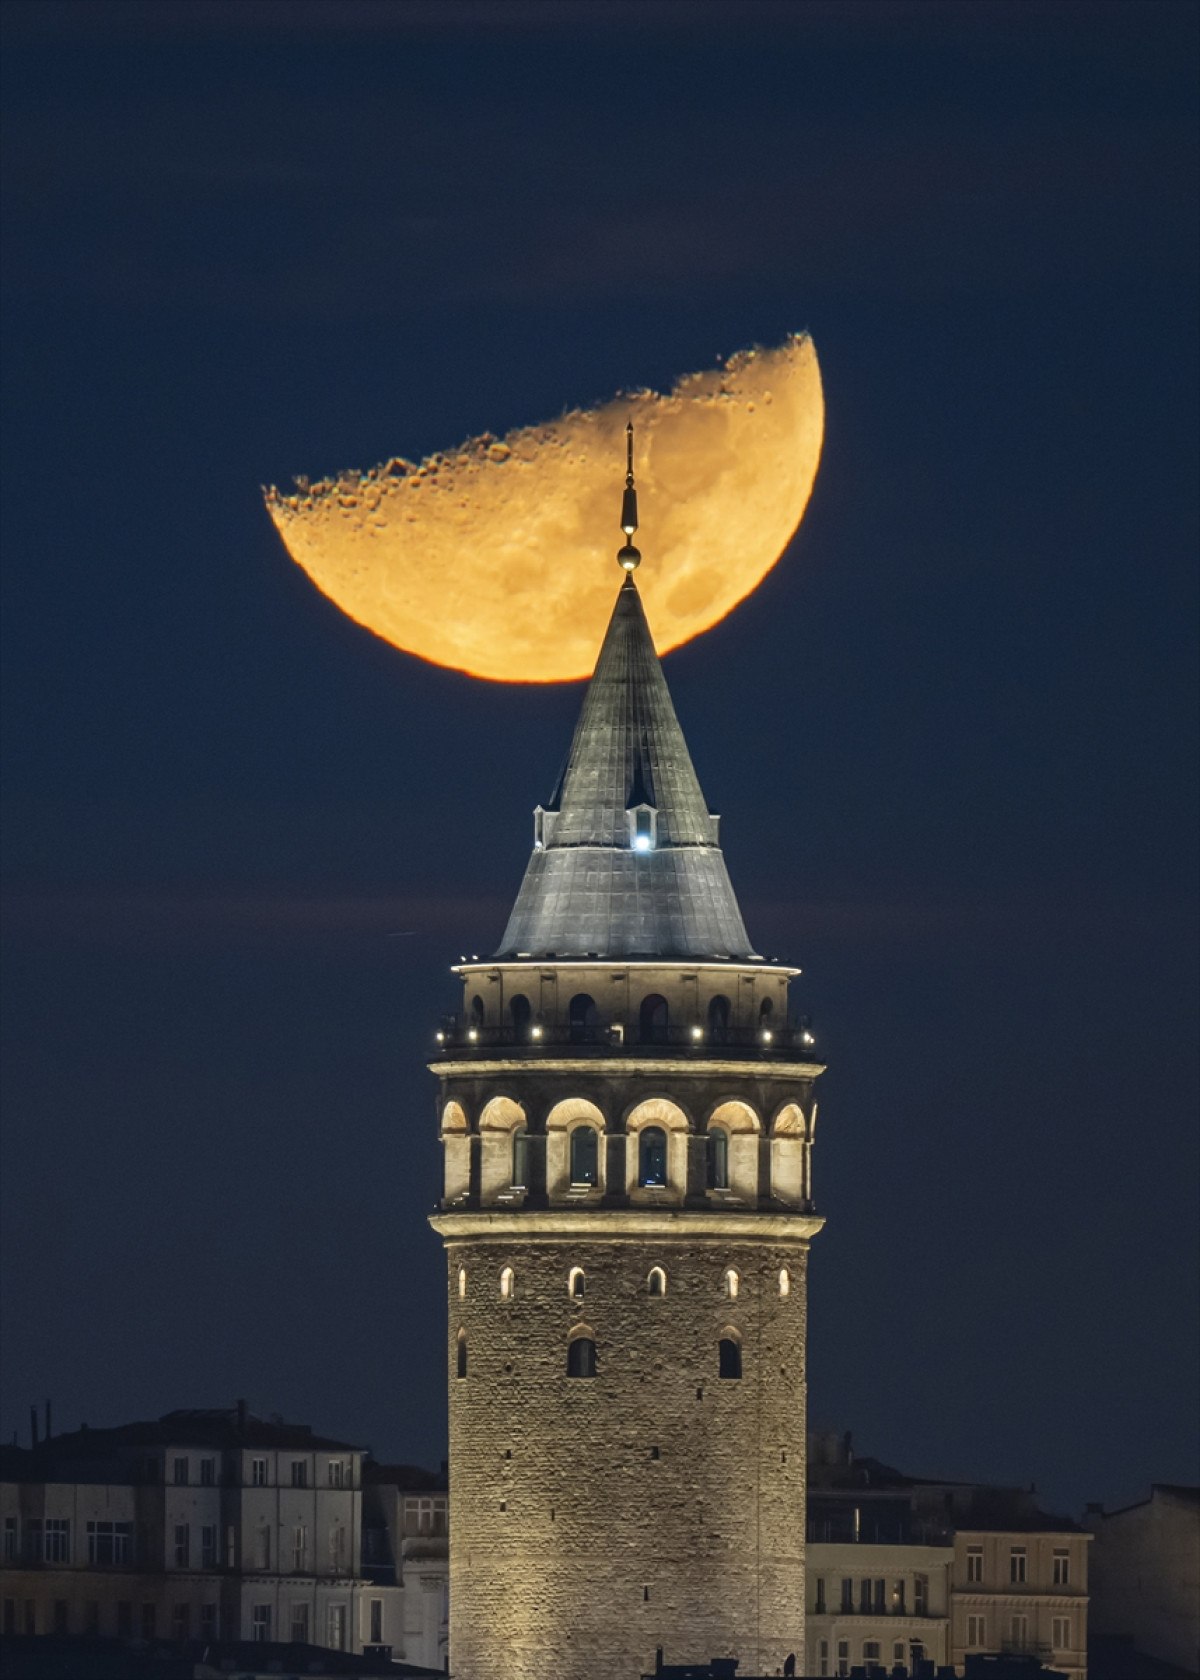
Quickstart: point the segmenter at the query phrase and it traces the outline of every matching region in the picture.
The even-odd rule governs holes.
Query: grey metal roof
[[[584,702],[558,788],[542,815],[542,845],[536,845],[497,956],[741,958],[754,957],[717,840],[718,819],[709,813],[682,734],[632,575],[623,582]],[[633,848],[630,812],[648,807],[655,829],[653,846],[643,852]]]

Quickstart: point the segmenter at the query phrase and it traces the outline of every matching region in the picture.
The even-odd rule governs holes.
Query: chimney
[[[31,1436],[31,1444],[33,1449],[36,1450],[39,1444],[38,1435],[38,1418],[36,1405],[31,1405],[30,1410]]]

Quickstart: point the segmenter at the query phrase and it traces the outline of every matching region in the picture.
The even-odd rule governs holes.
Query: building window
[[[47,1518],[45,1524],[45,1562],[65,1564],[70,1562],[70,1520],[62,1518]]]
[[[458,1297],[460,1300],[465,1299],[467,1291],[467,1270],[461,1266],[458,1271]]]
[[[580,1301],[584,1299],[586,1290],[585,1275],[581,1267],[572,1267],[569,1273],[568,1284],[569,1299]]]
[[[345,1572],[346,1564],[346,1531],[344,1526],[339,1523],[333,1526],[330,1531],[330,1552],[331,1566],[333,1573],[337,1574]]]
[[[270,1604],[257,1604],[252,1607],[252,1641],[257,1642],[269,1642],[271,1638],[272,1608]]]
[[[729,1134],[723,1127],[712,1127],[707,1134],[707,1176],[708,1188],[715,1190],[729,1190]]]
[[[307,1571],[307,1528],[303,1525],[295,1525],[293,1532],[292,1557],[292,1567],[294,1572],[303,1573]]]
[[[293,1460],[291,1464],[291,1486],[299,1488],[307,1487],[307,1462],[303,1460]]]
[[[17,1517],[9,1516],[4,1519],[3,1540],[3,1561],[7,1563],[17,1562],[19,1545],[19,1533]]]
[[[819,1577],[815,1581],[815,1601],[814,1610],[816,1614],[826,1614],[825,1583],[825,1578]]]
[[[57,1635],[64,1636],[68,1633],[69,1621],[68,1602],[64,1600],[54,1600],[52,1610],[52,1632]]]
[[[87,1526],[88,1564],[95,1566],[128,1564],[131,1560],[133,1524],[104,1521],[88,1521]]]
[[[870,1614],[872,1609],[872,1582],[870,1578],[863,1578],[859,1585],[859,1605],[860,1613],[864,1615]]]
[[[664,1268],[655,1266],[649,1273],[647,1280],[647,1293],[653,1297],[664,1297],[667,1290],[667,1277]]]
[[[853,1580],[849,1578],[841,1578],[841,1610],[843,1614],[853,1613]]]
[[[116,1608],[116,1621],[117,1637],[122,1638],[132,1637],[133,1629],[133,1607],[130,1601],[118,1601]]]
[[[782,1268],[778,1275],[778,1293],[781,1298],[786,1298],[790,1296],[791,1284],[791,1280],[790,1273],[787,1268]]]
[[[578,994],[570,1000],[568,1015],[570,1041],[574,1043],[591,1043],[597,1040],[599,1019],[594,999],[589,994]]]
[[[987,1645],[986,1616],[982,1614],[970,1614],[967,1618],[967,1647],[972,1648],[983,1648]]]
[[[84,1631],[86,1635],[94,1637],[99,1635],[101,1622],[99,1601],[90,1600],[85,1602]]]
[[[328,1467],[329,1486],[338,1488],[350,1485],[347,1476],[347,1464],[343,1460],[330,1459]]]
[[[1024,1651],[1028,1644],[1028,1617],[1022,1613],[1011,1616],[1010,1631],[1010,1644],[1012,1649],[1019,1652]]]
[[[267,1485],[267,1463],[265,1458],[253,1458],[251,1465],[251,1481],[253,1486],[259,1487]]]
[[[456,1373],[458,1379],[466,1379],[468,1372],[468,1350],[466,1333],[460,1329],[457,1339],[457,1350]]]
[[[200,1460],[199,1469],[200,1486],[215,1486],[215,1459],[208,1457]]]
[[[1052,1578],[1054,1586],[1064,1586],[1070,1584],[1070,1559],[1068,1550],[1056,1548],[1053,1553],[1052,1564]]]
[[[1065,1651],[1071,1649],[1072,1643],[1070,1618],[1065,1616],[1057,1616],[1052,1619],[1052,1643],[1054,1651]]]
[[[17,1604],[15,1598],[5,1598],[3,1602],[3,1610],[2,1631],[5,1636],[15,1636],[17,1631],[17,1620],[16,1616]]]
[[[740,1379],[742,1375],[742,1352],[740,1342],[730,1334],[721,1338],[719,1342],[719,1363],[718,1376],[723,1379]]]
[[[514,1041],[520,1043],[528,1041],[532,1016],[532,1008],[529,1000],[524,994],[516,994],[509,1003],[509,1012],[512,1025]]]
[[[886,1581],[882,1578],[876,1578],[874,1584],[874,1612],[881,1614],[885,1613],[886,1603]]]
[[[329,1648],[340,1651],[346,1649],[346,1609],[343,1604],[329,1605],[327,1621],[327,1643]]]
[[[1027,1553],[1024,1547],[1012,1547],[1010,1551],[1010,1584],[1025,1584],[1027,1579]]]
[[[217,1543],[217,1529],[215,1525],[201,1527],[201,1567],[205,1569],[214,1569],[218,1566]]]
[[[305,1644],[309,1643],[309,1606],[307,1602],[294,1602],[291,1607],[291,1615],[290,1626],[292,1643]]]
[[[513,1298],[515,1287],[515,1274],[512,1266],[507,1266],[502,1269],[500,1276],[500,1297],[504,1300],[509,1300]]]
[[[186,1603],[178,1603],[172,1606],[172,1625],[171,1636],[174,1641],[179,1642],[185,1641],[189,1638],[190,1628],[190,1606]]]
[[[189,1462],[187,1457],[176,1457],[173,1461],[173,1483],[178,1486],[187,1486],[189,1479]]]
[[[894,1579],[892,1593],[892,1613],[897,1614],[906,1614],[906,1581],[902,1578]]]
[[[667,1133],[659,1126],[646,1126],[640,1133],[638,1143],[638,1184],[643,1187],[662,1187],[667,1185]]]
[[[656,812],[653,807],[642,804],[627,810],[626,816],[631,846],[636,851],[645,852],[654,849],[656,837]]]
[[[571,1378],[594,1378],[596,1374],[596,1344],[590,1337],[580,1336],[572,1340],[568,1345],[567,1376]]]
[[[639,1011],[639,1037],[642,1043],[668,1043],[669,1025],[669,1012],[666,999],[659,994],[651,994],[643,999]]]
[[[730,1016],[730,1000],[722,994],[712,997],[707,1011],[708,1035],[711,1042],[722,1043],[726,1041]]]
[[[383,1601],[373,1598],[369,1603],[369,1613],[370,1643],[377,1645],[383,1642]]]
[[[823,1677],[829,1675],[829,1643],[827,1639],[821,1639],[818,1644],[818,1675]]]
[[[905,1644],[901,1641],[895,1641],[893,1645],[893,1660],[894,1664],[906,1665],[907,1661],[907,1654]]]
[[[966,1578],[968,1583],[981,1583],[983,1579],[983,1547],[972,1546],[967,1549],[966,1560]]]
[[[189,1526],[185,1524],[174,1526],[174,1545],[173,1550],[175,1568],[187,1569],[190,1563]]]
[[[722,1282],[722,1294],[729,1299],[736,1299],[739,1293],[740,1281],[738,1272],[734,1268],[729,1268],[723,1273]]]
[[[850,1672],[850,1648],[848,1640],[839,1640],[837,1644],[837,1676],[842,1677],[848,1677]]]
[[[879,1641],[869,1640],[863,1642],[863,1658],[864,1664],[874,1664],[878,1665],[881,1661],[881,1645]]]
[[[141,1609],[141,1639],[151,1641],[156,1638],[156,1605],[151,1602],[143,1602]]]
[[[522,1189],[526,1188],[528,1176],[528,1134],[525,1126],[518,1126],[513,1129],[511,1144],[511,1188]]]
[[[592,1126],[582,1123],[571,1130],[569,1141],[569,1163],[570,1181],[572,1185],[594,1187],[598,1184],[598,1134]]]
[[[928,1615],[928,1579],[922,1575],[914,1578],[914,1614],[922,1617]]]
[[[215,1640],[217,1636],[217,1606],[213,1603],[205,1603],[200,1606],[199,1613],[199,1635],[202,1640]]]
[[[263,1525],[257,1529],[257,1567],[261,1570],[269,1570],[271,1566],[271,1530],[269,1526]]]

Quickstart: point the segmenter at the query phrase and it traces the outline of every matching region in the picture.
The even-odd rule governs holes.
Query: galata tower
[[[450,1668],[456,1680],[632,1680],[656,1665],[736,1657],[744,1674],[781,1672],[790,1656],[803,1672],[805,1583],[806,1271],[809,1241],[824,1222],[813,1211],[810,1167],[818,1064],[809,1032],[789,1018],[788,985],[798,973],[753,952],[634,582],[636,513],[631,436],[619,560],[625,573],[557,788],[535,812],[533,853],[499,949],[489,961],[462,963],[463,1012],[444,1023],[435,1064],[445,1184],[434,1224],[447,1256],[450,1511]]]

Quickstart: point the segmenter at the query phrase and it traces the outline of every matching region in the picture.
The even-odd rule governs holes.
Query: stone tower
[[[556,791],[535,813],[534,849],[500,949],[490,961],[461,964],[465,1007],[439,1033],[439,1116],[445,1163],[443,1198],[432,1222],[446,1244],[450,1439],[450,1664],[455,1680],[629,1680],[653,1668],[658,1648],[670,1664],[737,1656],[744,1673],[778,1672],[791,1653],[804,1668],[806,1262],[809,1240],[824,1223],[812,1210],[810,1171],[818,1064],[809,1033],[788,1020],[788,983],[798,974],[753,953],[634,584],[636,512],[630,468],[623,514],[625,576]]]

